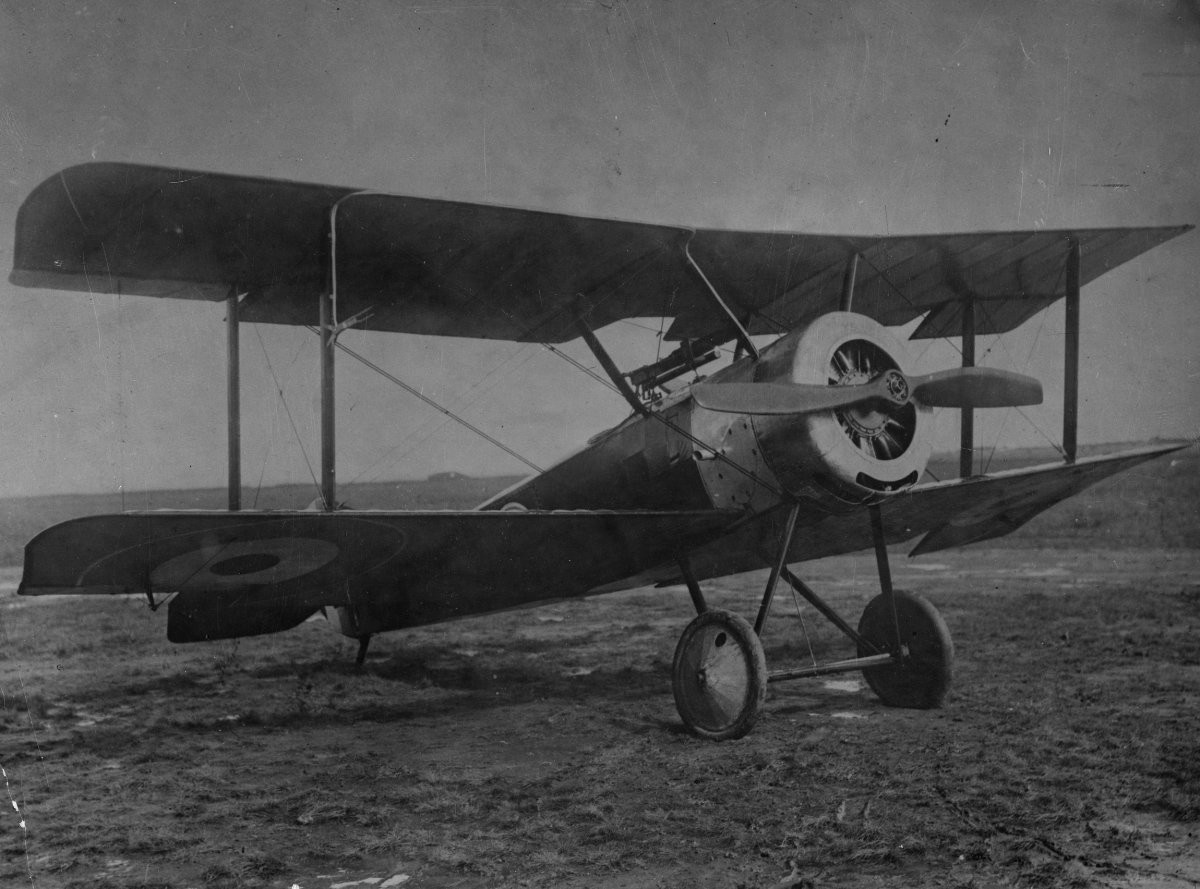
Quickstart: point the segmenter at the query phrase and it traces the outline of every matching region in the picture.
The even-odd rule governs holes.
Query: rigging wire
[[[754,483],[763,487],[782,498],[787,497],[779,488],[763,479],[752,470],[741,465],[716,448],[704,442],[668,419],[659,412],[653,410],[647,414],[699,448],[710,453],[716,459],[722,462]],[[542,346],[615,393],[621,394],[615,384],[548,342],[541,342]],[[556,317],[565,316],[569,308],[564,306],[538,326],[545,326]],[[617,293],[618,287],[590,307],[593,311]],[[516,325],[518,320],[500,306],[500,310]],[[543,470],[537,469],[538,474],[543,474]],[[423,395],[414,393],[423,399]]]
[[[272,365],[260,332],[257,325],[253,325],[263,351],[269,371],[275,384],[278,395],[311,477],[318,494],[321,494],[321,487],[312,466],[285,398],[284,393]],[[258,492],[256,492],[254,504],[257,505]]]
[[[1051,447],[1061,455],[1065,456],[1065,450],[1037,423],[1024,411],[1019,407],[1013,407],[1024,418],[1031,428],[1049,443]],[[888,279],[866,256],[862,255],[860,260],[865,260],[884,283],[913,309],[918,308],[914,302]],[[1017,362],[1003,337],[997,336],[996,342],[984,353],[985,357],[996,344],[1000,344],[1016,367]],[[976,304],[988,319],[993,317],[988,311],[985,300],[977,300]],[[942,338],[962,356],[962,348],[955,344],[948,335],[942,334]],[[1052,289],[1056,293],[1059,283],[1065,274],[1065,265]],[[999,442],[998,438],[992,450],[993,455]],[[1046,324],[1046,318],[1043,312],[1042,327]],[[1040,337],[1041,327],[1036,335]],[[988,457],[988,466],[992,457]],[[1033,350],[1031,345],[1030,358]]]
[[[1024,418],[1031,428],[1049,443],[1052,448],[1065,458],[1065,450],[1037,423],[1024,411],[1018,405],[1010,408],[1017,411]],[[999,345],[1008,357],[1009,361],[1015,366],[1020,366],[1015,356],[1002,336],[997,335],[996,339],[985,355],[990,352],[992,347]],[[1033,349],[1047,320],[1044,310],[1042,321],[1025,363],[1027,365],[1032,356]],[[999,437],[992,451],[993,455],[999,442]],[[984,308],[985,316],[989,313]],[[991,456],[989,456],[988,463],[990,464]],[[1057,281],[1054,287],[1057,288]]]
[[[582,372],[614,393],[620,395],[620,391],[613,382],[586,365],[549,343],[540,343],[542,347],[564,360]]]
[[[760,477],[752,470],[743,466],[715,447],[703,441],[667,418],[659,411],[650,411],[646,416],[659,422],[697,447],[710,453],[715,458],[724,463],[756,484],[763,487],[782,498],[787,496],[775,486]],[[542,345],[615,393],[620,394],[616,386],[610,381],[565,353],[549,344],[543,343]]]
[[[659,411],[647,411],[646,416],[656,420],[700,449],[709,453],[715,458],[754,483],[761,486],[781,498],[786,499],[786,494],[774,485],[761,478],[758,474],[737,462],[717,448],[703,441],[670,420]],[[624,396],[614,382],[607,379],[545,341],[542,345],[615,393]],[[616,293],[615,289],[591,307],[592,312]],[[558,314],[564,313],[566,309],[560,309]]]
[[[432,428],[417,427],[400,440],[382,456],[351,479],[351,484],[361,481],[364,477],[380,468],[386,461],[389,466],[401,460],[427,441],[450,422],[450,418],[443,416],[438,418],[434,418],[424,425]],[[506,359],[483,378],[474,384],[465,394],[472,397],[460,406],[470,408],[504,381],[504,377],[499,375],[502,367],[524,354],[523,358],[514,370],[521,368],[540,353],[533,351],[526,351],[533,345],[525,342],[521,350]],[[488,379],[492,379],[491,385],[481,388]],[[402,451],[399,449],[411,444]]]
[[[447,417],[464,426],[537,472],[542,473],[542,469],[471,423],[339,342],[334,341],[338,348],[355,358],[366,366],[436,409]],[[658,412],[649,413],[671,429],[713,455],[754,482],[773,490],[773,486],[766,483],[751,470],[744,467],[700,441]],[[542,342],[542,346],[619,395],[620,390],[610,381],[548,342]],[[873,269],[880,280],[913,309],[918,309],[914,302],[886,276],[865,254],[861,258]],[[760,311],[755,311],[757,316],[783,333],[787,331],[786,324]],[[658,331],[627,319],[620,319],[632,326],[656,333],[659,340],[659,351],[661,354],[662,325]],[[618,291],[619,286],[598,302],[588,307],[593,311]],[[1022,411],[1022,416],[1053,445],[1053,441]],[[943,334],[942,338],[961,355],[963,350],[951,340],[949,336]],[[554,315],[560,315],[566,312],[565,306]],[[317,329],[309,326],[309,330],[320,335]],[[539,326],[548,324],[550,320],[544,319]]]
[[[543,469],[493,437],[486,432],[424,394],[339,341],[335,340],[337,348],[432,407],[502,450],[540,474]],[[313,326],[305,325],[307,329],[320,336],[320,331]]]
[[[811,639],[808,632],[801,605],[794,585],[789,580],[789,585],[796,614],[800,622],[802,633],[804,637],[812,664],[815,668],[817,664]]]
[[[1011,411],[1006,411],[1003,420],[997,433],[995,441],[983,468],[984,475],[986,474],[998,448],[1005,426],[1011,416]],[[1025,367],[1031,362],[1032,356],[1045,329],[1048,318],[1043,310],[1041,321],[1034,336],[1025,360]],[[1061,455],[1065,457],[1065,451],[1057,445],[1051,442]],[[1038,427],[1034,430],[1047,437]],[[990,352],[992,347],[984,352],[984,358]]]
[[[274,435],[273,431],[269,437],[267,449],[263,456],[259,479],[256,488],[252,508],[256,507],[262,491],[266,471],[270,460],[271,442]],[[269,368],[271,367],[269,355],[257,323],[254,328]],[[304,342],[300,342],[288,365],[288,373],[297,361],[304,346]],[[272,423],[278,418],[277,408]],[[286,400],[281,399],[286,407]]]

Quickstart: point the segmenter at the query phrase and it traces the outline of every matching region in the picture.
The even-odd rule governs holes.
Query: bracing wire
[[[320,484],[313,469],[312,463],[309,459],[304,445],[285,398],[283,389],[273,368],[258,326],[254,324],[254,329],[264,353],[264,357],[276,388],[280,400],[309,472],[315,488],[320,494],[321,490]],[[256,491],[255,505],[257,501],[258,494]]]
[[[338,348],[398,386],[437,410],[446,417],[455,421],[540,474],[544,470],[454,412],[435,401],[351,349],[335,341]],[[659,413],[652,411],[651,416],[700,447],[712,451],[713,455],[754,482],[771,488],[751,470],[736,463],[724,455],[708,447]],[[593,379],[615,392],[619,392],[618,388],[599,374],[549,343],[543,342],[544,347]],[[891,282],[889,278],[867,257],[862,257],[889,288],[912,307],[916,308],[911,299]],[[760,312],[759,317],[781,331],[786,331],[786,325]],[[657,331],[643,325],[636,324],[628,319],[621,319],[632,326],[643,328],[658,335],[660,352],[661,346],[662,328]],[[1027,421],[1053,445],[1052,440],[1021,411]],[[947,335],[942,337],[950,346],[961,354],[961,349]],[[309,326],[310,331],[320,334],[317,329]]]
[[[660,412],[652,411],[646,414],[699,448],[710,453],[715,458],[754,483],[763,487],[782,498],[786,496],[781,490],[760,477],[753,471],[741,465],[716,448],[704,442],[668,419]],[[565,353],[548,342],[543,342],[542,346],[615,393],[622,394],[614,383]]]
[[[386,462],[390,465],[405,457],[439,431],[451,420],[443,415],[434,426],[431,421],[411,431],[372,464],[364,469],[351,479],[350,483],[359,482],[370,473],[374,472]],[[524,352],[524,357],[516,367],[522,367],[539,354],[535,351],[529,352],[522,351],[508,358],[469,389],[466,395],[470,397],[459,407],[470,407],[504,381],[498,374],[503,366],[513,361]],[[484,382],[493,377],[492,384],[484,387]]]
[[[549,343],[540,343],[542,347],[558,357],[564,360],[586,375],[607,388],[614,393],[621,394],[619,389],[609,380],[591,368]]]
[[[270,457],[274,433],[273,430],[268,440],[267,451],[264,453],[254,497],[252,507],[256,507],[261,494]],[[265,343],[256,325],[255,330],[268,365],[270,368],[270,360],[266,350]],[[289,369],[294,365],[300,354],[303,344],[301,342],[288,365]],[[274,416],[278,418],[278,412]]]
[[[337,348],[391,382],[479,436],[540,474],[543,470],[539,466],[521,455],[481,429],[384,369],[339,341],[334,341]],[[316,328],[306,324],[307,329],[320,336],[320,331]]]
[[[1037,423],[1024,411],[1019,407],[1013,407],[1024,418],[1031,428],[1050,444],[1060,455],[1065,455],[1063,448]],[[863,254],[860,259],[866,262],[884,283],[913,309],[918,308],[907,295],[892,283],[888,277]],[[997,341],[983,353],[985,357],[998,342],[1015,366],[1019,365],[1015,357],[1002,337],[997,337]],[[943,334],[941,338],[947,342],[953,349],[961,355],[963,350],[948,336]],[[991,317],[985,301],[980,300],[975,302],[986,317]],[[1060,273],[1053,290],[1057,290],[1058,285],[1065,273],[1065,267]],[[993,455],[998,446],[999,438],[991,450]],[[992,457],[990,454],[986,465],[990,465]],[[1042,328],[1047,320],[1043,314]],[[1034,345],[1041,333],[1040,326]],[[1031,346],[1029,358],[1032,356],[1033,347]]]
[[[693,435],[657,411],[651,411],[647,416],[661,423],[699,448],[708,452],[735,471],[741,474],[756,484],[769,490],[781,498],[785,496],[783,492],[760,477],[752,470],[741,465],[716,448]],[[595,371],[548,343],[542,343],[543,346],[581,371],[619,395],[618,387]]]
[[[796,614],[800,622],[801,628],[812,664],[815,668],[817,664],[814,651],[804,618],[803,611],[794,585],[789,584]]]
[[[1061,456],[1065,456],[1065,450],[1038,424],[1024,411],[1017,407],[1011,408],[1017,411],[1026,421],[1032,429],[1048,442],[1051,447]],[[1048,318],[1047,312],[1043,311],[1041,321],[1024,364],[1028,364],[1045,328]],[[1024,366],[1018,364],[1016,357],[1001,336],[997,338],[995,345],[999,344],[1014,366]],[[996,441],[984,467],[985,474],[998,447],[1000,437],[998,432]],[[1006,421],[1011,414],[1006,411]]]

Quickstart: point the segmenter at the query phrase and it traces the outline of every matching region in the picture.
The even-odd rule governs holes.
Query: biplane
[[[229,504],[221,511],[145,511],[76,518],[43,531],[27,544],[20,594],[138,594],[167,609],[167,637],[181,643],[286,631],[323,610],[336,612],[339,631],[359,641],[360,663],[372,634],[558,599],[645,586],[686,586],[697,614],[680,636],[671,669],[675,701],[684,724],[703,738],[742,737],[757,721],[769,682],[856,670],[888,706],[939,707],[951,680],[954,648],[946,625],[930,602],[892,586],[887,546],[919,538],[914,555],[996,538],[1106,476],[1185,445],[1161,445],[1088,458],[1077,457],[1080,289],[1106,271],[1188,230],[1191,225],[874,237],[699,229],[422,198],[284,181],[125,164],[93,163],[63,170],[34,189],[19,211],[12,283],[30,287],[222,302],[228,335]],[[351,329],[557,344],[582,338],[631,412],[572,455],[469,511],[345,510],[336,500],[335,359]],[[239,325],[244,322],[310,326],[321,338],[321,465],[317,508],[267,511],[240,508]],[[976,366],[976,337],[1010,332],[1059,300],[1065,300],[1063,461],[987,475],[973,472],[974,411],[1039,403],[1042,385],[1025,375]],[[835,662],[768,671],[760,638],[784,582],[848,637],[854,654]],[[873,548],[880,588],[855,625],[840,615],[792,569],[806,560]],[[673,352],[632,370],[619,368],[595,332],[615,321],[662,318]],[[946,407],[961,411],[961,478],[923,479],[932,446],[931,412]],[[752,619],[707,604],[703,581],[766,568],[761,604]],[[915,340],[949,337],[961,348],[962,365],[912,376],[901,327]]]

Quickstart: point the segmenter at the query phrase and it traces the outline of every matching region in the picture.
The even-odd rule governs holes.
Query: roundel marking
[[[251,585],[275,584],[311,573],[333,562],[340,553],[338,546],[330,541],[312,538],[272,538],[202,546],[164,561],[151,571],[151,584],[154,589],[168,590],[201,589],[214,590],[242,588]]]
[[[212,564],[208,569],[214,574],[222,576],[241,576],[261,572],[274,567],[281,562],[280,557],[273,553],[252,553],[227,558]]]

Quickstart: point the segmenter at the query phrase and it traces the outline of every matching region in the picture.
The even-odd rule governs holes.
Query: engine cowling
[[[901,406],[866,404],[845,409],[784,416],[756,416],[752,422],[765,460],[789,494],[816,502],[833,510],[858,505],[885,494],[898,492],[916,483],[929,459],[932,441],[931,410],[911,401]],[[886,327],[863,315],[847,312],[826,313],[772,345],[755,370],[755,382],[794,383],[812,385],[853,385],[865,383],[888,369],[903,370],[909,358],[904,344]]]

